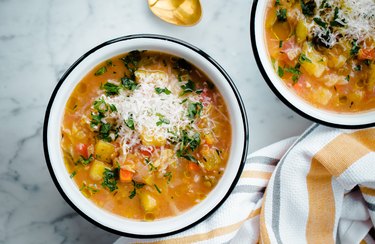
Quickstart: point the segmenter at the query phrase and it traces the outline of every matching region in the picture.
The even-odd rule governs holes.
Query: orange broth
[[[269,4],[265,20],[266,36],[266,45],[275,70],[289,88],[309,103],[316,107],[332,111],[348,113],[367,111],[375,109],[375,38],[374,33],[355,39],[349,31],[350,24],[347,17],[351,14],[346,8],[345,1],[324,1],[304,0],[300,1],[288,0],[271,0]],[[321,6],[317,6],[316,2],[321,2]]]
[[[67,170],[83,194],[99,207],[126,218],[149,221],[178,215],[202,201],[212,190],[220,179],[225,169],[231,146],[231,128],[228,111],[222,96],[205,74],[196,67],[182,59],[167,54],[151,51],[135,51],[114,57],[96,66],[80,81],[72,93],[66,105],[61,131],[62,135],[61,145]],[[129,115],[123,105],[132,101],[142,95],[152,97],[156,103],[160,103],[160,111],[150,111],[141,106],[133,114]],[[178,110],[181,121],[175,121],[174,107]],[[139,97],[146,104],[149,98]],[[145,128],[145,123],[154,129]],[[166,85],[157,87],[154,83]],[[146,120],[142,113],[148,113]]]

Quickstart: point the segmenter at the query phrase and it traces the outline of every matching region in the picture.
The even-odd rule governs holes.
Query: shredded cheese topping
[[[117,123],[122,125],[118,134],[120,135],[123,152],[126,153],[135,145],[140,143],[140,136],[144,136],[158,138],[163,140],[180,136],[181,131],[189,126],[193,128],[196,126],[187,116],[187,112],[188,102],[197,102],[199,98],[196,94],[190,93],[187,102],[185,97],[179,96],[181,89],[180,87],[182,83],[172,74],[169,75],[161,71],[155,71],[137,70],[135,74],[139,86],[133,91],[122,90],[119,95],[111,97],[103,95],[100,97],[108,104],[112,104],[116,106],[118,112],[113,112],[105,119],[116,119]],[[155,90],[157,88],[166,88],[171,92],[170,94],[162,93],[158,94]],[[125,121],[131,119],[134,123],[134,130],[125,125]]]
[[[313,21],[310,25],[310,32],[319,37],[320,40],[326,45],[331,47],[338,43],[338,39],[345,40],[356,41],[361,42],[367,39],[373,39],[375,31],[375,0],[315,0],[317,7],[315,18],[320,18],[323,22],[328,24],[334,20],[339,25],[336,25],[329,30]],[[339,10],[335,13],[335,9]]]

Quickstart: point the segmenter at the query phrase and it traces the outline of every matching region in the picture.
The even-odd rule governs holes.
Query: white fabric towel
[[[360,130],[342,130],[330,128],[315,124],[311,127],[300,137],[287,139],[267,147],[249,155],[242,175],[237,185],[228,199],[213,215],[203,222],[190,229],[178,234],[158,239],[138,239],[122,237],[117,240],[115,244],[132,243],[272,243],[351,243],[374,243],[375,203],[375,128]]]

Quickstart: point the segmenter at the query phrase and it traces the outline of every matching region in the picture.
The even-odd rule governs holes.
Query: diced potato
[[[102,161],[109,163],[111,163],[112,159],[112,155],[115,151],[115,146],[110,143],[103,141],[102,142],[101,140],[97,142],[95,146],[95,150],[96,158],[97,158]]]
[[[166,83],[168,83],[168,76],[165,72],[161,71],[154,71],[140,70],[136,70],[135,73],[136,81],[140,83],[144,82],[145,83],[155,83],[156,81],[160,81]]]
[[[333,68],[340,68],[344,66],[347,60],[347,58],[343,55],[337,55],[331,54],[327,57],[329,57],[328,67]]]
[[[321,55],[306,43],[304,43],[303,47],[303,51],[306,56],[311,62],[306,61],[301,64],[301,65],[307,73],[316,77],[317,78],[321,77],[326,69],[327,63],[327,61],[325,57]]]
[[[314,91],[313,92],[312,96],[314,101],[323,105],[327,105],[330,100],[332,97],[332,93],[329,89],[321,87],[320,87]]]
[[[204,138],[205,142],[209,145],[213,145],[214,141],[214,137],[213,137],[212,133],[206,133],[205,135],[204,133]]]
[[[203,157],[202,163],[203,163],[205,169],[209,171],[211,171],[219,168],[220,162],[221,164],[221,159],[218,153],[215,149],[211,148],[209,148],[206,144],[200,151],[200,152]]]
[[[332,73],[332,74],[325,75],[323,78],[324,82],[324,84],[328,87],[332,87],[337,84],[338,85],[346,85],[348,82],[345,76],[343,76]]]
[[[106,168],[109,168],[105,163],[98,160],[96,160],[92,163],[89,174],[90,178],[96,181],[102,180],[103,174]]]
[[[302,43],[302,42],[306,41],[307,36],[308,34],[308,30],[305,21],[302,19],[298,21],[296,28],[296,33],[297,41],[298,43]]]
[[[155,136],[149,135],[145,133],[144,133],[140,135],[141,140],[143,145],[146,146],[163,146],[165,145],[167,141],[165,137],[161,136]]]
[[[141,205],[146,212],[150,212],[154,211],[157,205],[157,202],[155,198],[150,195],[150,193],[144,191],[140,193],[140,197]]]

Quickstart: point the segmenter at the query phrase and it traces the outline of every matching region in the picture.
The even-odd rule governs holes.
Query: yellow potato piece
[[[155,198],[150,195],[150,194],[146,192],[142,192],[140,195],[140,197],[141,205],[146,212],[151,212],[156,209],[157,203],[157,202]]]
[[[326,69],[327,65],[327,61],[325,57],[321,55],[306,43],[305,43],[303,47],[303,52],[306,56],[311,62],[306,61],[301,64],[301,65],[305,71],[309,74],[314,76],[317,78],[321,77]]]
[[[105,163],[98,160],[96,160],[92,163],[89,174],[90,178],[96,181],[102,180],[103,176],[103,174],[106,168],[109,168]]]
[[[102,161],[109,163],[111,163],[112,159],[112,155],[115,151],[115,146],[110,143],[103,141],[101,141],[101,140],[97,142],[95,146],[95,152],[96,158]]]
[[[298,43],[302,43],[302,42],[306,41],[307,36],[308,34],[308,30],[305,21],[302,19],[298,21],[296,28],[296,33],[297,41]]]
[[[219,168],[220,162],[221,164],[221,159],[217,151],[214,149],[207,146],[204,146],[200,151],[200,152],[203,157],[202,163],[203,163],[205,169],[209,171],[211,171]]]
[[[156,136],[150,135],[143,133],[145,134],[141,134],[140,137],[143,145],[148,146],[163,146],[165,145],[167,141],[165,137],[161,136]]]

